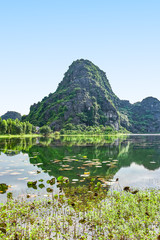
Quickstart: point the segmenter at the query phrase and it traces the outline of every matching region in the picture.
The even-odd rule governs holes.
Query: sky
[[[83,58],[91,61],[105,72],[114,92],[119,98],[128,100],[132,103],[140,101],[146,97],[151,96],[158,98],[160,100],[160,38],[160,1],[158,0],[94,0],[58,0],[0,0],[0,116],[8,111],[16,111],[22,114],[28,114],[30,106],[56,90],[58,84],[63,78],[64,74],[73,61]]]

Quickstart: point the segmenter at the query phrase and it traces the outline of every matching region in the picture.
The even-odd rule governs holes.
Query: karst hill
[[[130,104],[130,102],[125,100],[121,100],[115,95],[107,78],[105,72],[99,69],[98,67],[88,60],[81,59],[73,62],[70,66],[63,79],[54,93],[50,93],[49,96],[43,98],[42,101],[35,104],[30,107],[30,111],[28,116],[23,117],[23,119],[28,120],[33,124],[37,126],[50,125],[53,130],[59,130],[69,123],[74,125],[78,125],[82,124],[88,126],[96,126],[101,125],[106,126],[110,126],[118,131],[121,126],[132,132],[147,133],[147,132],[151,133],[160,132],[160,103],[158,99],[151,97],[145,99],[141,102],[138,102],[134,104]]]

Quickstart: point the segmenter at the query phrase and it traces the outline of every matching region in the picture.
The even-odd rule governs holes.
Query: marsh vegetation
[[[160,209],[160,191],[141,191],[135,194],[128,192],[109,192],[96,185],[93,190],[79,187],[74,187],[63,190],[57,195],[48,195],[45,199],[28,201],[27,199],[13,200],[9,198],[6,204],[1,204],[0,211],[0,235],[1,239],[48,239],[82,239],[86,240],[109,239],[115,239],[119,240],[124,239],[148,239],[152,240],[157,238],[159,234],[159,227],[160,217],[159,213]]]

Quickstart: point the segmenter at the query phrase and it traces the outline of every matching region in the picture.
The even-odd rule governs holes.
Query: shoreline
[[[42,135],[36,134],[24,134],[20,135],[0,135],[0,138],[24,138],[33,137],[31,138],[38,137],[42,137]]]
[[[56,135],[52,134],[48,136],[45,136],[41,134],[30,134],[14,135],[0,135],[0,138],[24,138],[33,137],[31,138],[37,137],[41,137],[54,138],[58,136],[59,137],[67,137],[65,136],[72,137],[111,137],[128,136],[160,136],[160,133],[118,133],[116,134],[90,134],[92,135],[88,134],[62,134]]]

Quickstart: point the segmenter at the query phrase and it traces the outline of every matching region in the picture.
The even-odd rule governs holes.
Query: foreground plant
[[[24,200],[16,200],[8,199],[7,203],[1,204],[0,211],[0,239],[10,240],[11,239],[22,239],[26,240],[43,239],[47,240],[54,239],[84,239],[88,240],[107,239],[125,240],[132,239],[158,239],[160,223],[160,192],[155,190],[151,191],[140,191],[135,194],[128,192],[109,192],[104,196],[103,190],[99,184],[89,190],[75,187],[75,189],[71,188],[65,191],[65,196],[63,191],[58,195],[53,195],[42,200],[36,200],[32,201]]]

